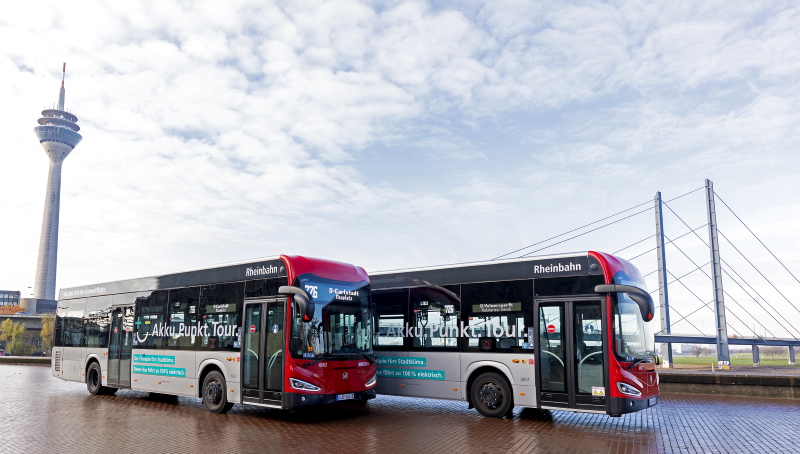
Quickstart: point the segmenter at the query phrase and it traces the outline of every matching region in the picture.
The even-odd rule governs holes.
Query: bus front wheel
[[[202,400],[205,407],[210,411],[214,413],[225,413],[231,409],[233,405],[227,401],[226,383],[223,374],[215,370],[208,373],[203,381],[202,392]]]
[[[102,386],[102,378],[100,365],[96,362],[92,361],[87,369],[86,378],[87,390],[93,395],[102,395],[113,394],[117,389]]]
[[[471,395],[471,401],[479,413],[488,417],[502,417],[508,413],[513,406],[513,400],[510,387],[504,377],[497,373],[491,372],[487,372],[482,374],[474,381],[470,391]]]

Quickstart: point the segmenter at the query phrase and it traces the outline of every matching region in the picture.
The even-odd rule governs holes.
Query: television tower
[[[57,258],[61,178],[62,164],[64,160],[83,138],[79,133],[80,128],[76,123],[79,118],[65,110],[65,92],[64,83],[66,62],[62,69],[62,81],[57,105],[53,108],[42,111],[42,117],[38,121],[39,126],[35,127],[34,131],[40,143],[49,157],[50,165],[42,224],[38,258],[33,295],[36,300],[55,300],[55,293]]]

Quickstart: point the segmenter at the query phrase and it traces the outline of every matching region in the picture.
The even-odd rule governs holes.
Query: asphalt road
[[[120,391],[114,396],[91,396],[82,384],[62,381],[51,376],[47,366],[0,365],[0,453],[161,453],[342,452],[396,453],[400,452],[491,453],[505,452],[546,453],[715,453],[800,453],[800,401],[672,394],[663,395],[663,404],[622,418],[564,412],[546,412],[517,408],[512,418],[486,419],[460,402],[380,396],[364,407],[352,404],[325,406],[289,413],[238,405],[227,415],[210,414],[202,406],[199,399],[153,395],[144,392]]]

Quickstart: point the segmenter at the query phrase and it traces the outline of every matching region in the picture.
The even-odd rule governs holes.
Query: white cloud
[[[7,260],[0,267],[0,287],[24,288],[32,284],[47,164],[31,133],[40,108],[55,101],[60,62],[68,61],[67,104],[79,116],[84,140],[64,165],[59,285],[71,285],[284,252],[301,253],[352,261],[374,269],[490,258],[650,199],[657,189],[676,196],[711,177],[795,267],[798,249],[784,240],[792,233],[799,200],[790,189],[797,178],[798,114],[798,7],[783,3],[646,3],[584,4],[505,1],[434,6],[424,2],[158,2],[66,4],[54,2],[14,5],[0,17],[0,73],[6,89],[0,93],[0,122],[6,146],[0,157],[6,189],[0,192],[0,210],[13,220],[0,230]],[[652,220],[642,218],[557,246],[554,251],[583,249],[615,250],[651,233]],[[684,207],[685,214],[702,223],[702,203]],[[676,290],[681,305],[693,311],[692,296]],[[645,257],[636,262],[648,273],[653,261]],[[676,272],[689,264],[676,259]]]

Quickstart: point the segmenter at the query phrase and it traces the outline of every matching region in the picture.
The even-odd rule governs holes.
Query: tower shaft
[[[60,202],[61,172],[63,159],[51,159],[44,207],[37,265],[34,287],[34,298],[40,299],[55,300],[55,294],[59,224]]]

